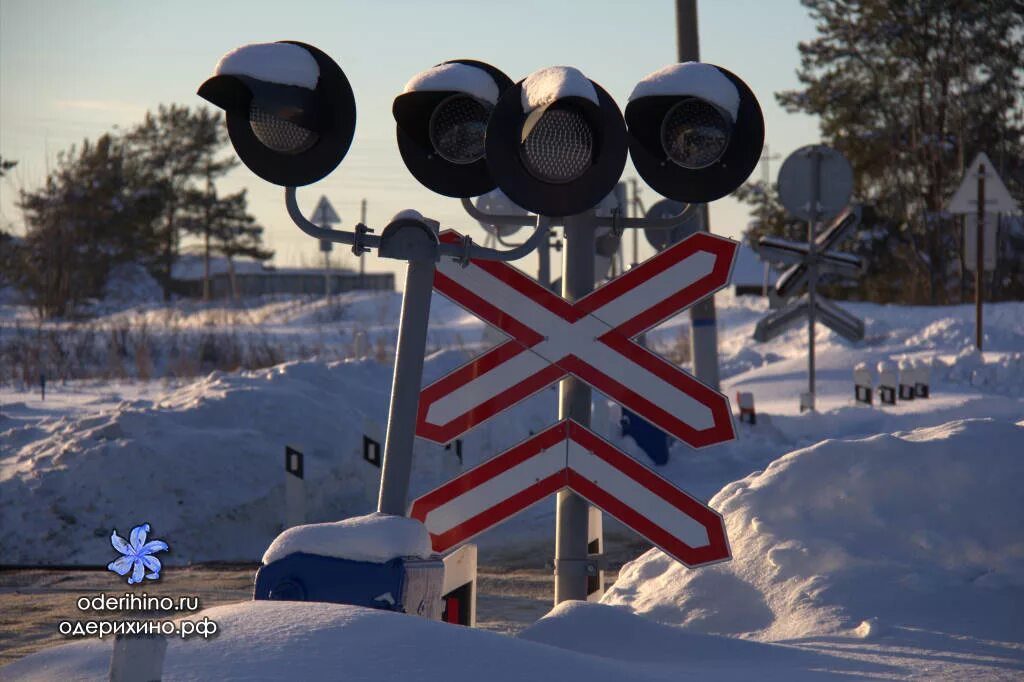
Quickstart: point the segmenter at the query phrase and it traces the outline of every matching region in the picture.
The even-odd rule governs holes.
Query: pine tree
[[[4,230],[4,226],[0,225],[0,287],[6,286],[13,283],[19,258],[18,247],[12,235]],[[4,177],[5,173],[16,165],[17,161],[6,160],[0,154],[0,178]]]
[[[150,179],[127,152],[121,140],[111,135],[103,135],[95,142],[85,141],[58,156],[57,166],[40,190],[20,192],[19,206],[24,212],[27,228],[16,269],[19,285],[27,291],[40,314],[45,317],[71,314],[80,302],[100,294],[111,266],[122,262],[143,260],[156,249],[155,223],[162,208],[160,197],[148,186]]]
[[[802,0],[816,22],[817,38],[800,44],[801,66],[797,74],[803,88],[777,94],[778,101],[790,111],[814,114],[820,118],[823,142],[840,150],[852,163],[856,179],[855,197],[875,208],[877,221],[869,227],[874,245],[892,261],[888,277],[903,277],[893,294],[905,301],[941,303],[962,297],[964,290],[960,221],[944,209],[959,183],[965,166],[978,151],[986,151],[1013,193],[1024,187],[1024,7],[1022,0]]]
[[[190,204],[210,189],[214,179],[222,176],[238,164],[232,156],[218,157],[227,140],[225,129],[220,115],[205,107],[195,109],[173,104],[160,106],[155,114],[148,112],[144,121],[129,132],[127,138],[134,152],[150,170],[155,188],[162,194],[164,210],[161,228],[162,254],[160,268],[164,285],[165,299],[170,297],[173,266],[178,253],[183,227],[181,219],[183,215],[194,211],[195,206]]]
[[[215,250],[227,259],[233,299],[238,300],[239,294],[234,267],[234,258],[242,256],[261,261],[265,261],[273,257],[273,252],[264,248],[262,244],[263,227],[258,225],[254,217],[248,213],[246,189],[226,197],[218,203],[218,207],[210,232],[215,242]]]
[[[210,280],[210,258],[214,255],[221,255],[227,259],[233,297],[238,298],[237,285],[234,268],[234,258],[242,256],[262,261],[272,258],[273,253],[262,246],[263,229],[247,211],[247,190],[225,196],[219,196],[214,185],[210,183],[206,191],[195,190],[190,193],[181,220],[183,229],[202,238],[204,259],[203,298],[208,301],[211,295]]]

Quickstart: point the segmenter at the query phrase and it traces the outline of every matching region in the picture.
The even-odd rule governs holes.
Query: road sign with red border
[[[729,559],[730,553],[723,522],[720,515],[575,421],[564,420],[414,500],[408,515],[423,522],[429,532],[434,551],[444,552],[518,513],[562,488],[568,488],[642,535],[669,555],[690,567]]]
[[[435,289],[512,337],[421,391],[416,435],[435,442],[446,443],[570,373],[692,447],[701,447],[734,439],[735,431],[727,398],[671,363],[631,340],[727,284],[738,243],[706,233],[698,232],[571,304],[507,263],[472,259],[466,267],[451,260],[437,264]],[[451,230],[440,235],[443,242],[458,243],[461,237]]]

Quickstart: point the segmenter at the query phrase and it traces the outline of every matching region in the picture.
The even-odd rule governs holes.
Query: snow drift
[[[519,682],[523,680],[678,681],[681,676],[770,680],[822,679],[823,670],[863,675],[891,670],[886,666],[781,646],[701,636],[648,622],[619,609],[590,604],[562,607],[518,638],[421,619],[413,616],[338,604],[255,601],[217,607],[189,616],[194,619],[206,616],[218,623],[220,632],[210,641],[170,638],[164,662],[164,680],[272,680],[277,679],[412,680],[446,682],[457,679]],[[86,680],[107,679],[112,647],[110,638],[50,648],[22,659],[0,670],[6,676],[26,682],[34,680]]]
[[[372,510],[380,471],[365,462],[357,451],[366,416],[385,414],[390,390],[390,368],[371,361],[325,363],[308,361],[288,363],[266,370],[227,375],[216,373],[155,400],[126,401],[94,415],[64,417],[4,432],[4,441],[14,452],[0,461],[0,545],[3,564],[104,564],[110,560],[109,532],[149,522],[156,536],[167,540],[171,548],[166,563],[259,558],[281,529],[284,500],[283,445],[290,444],[306,453],[307,509],[315,510],[309,521],[335,520]],[[418,485],[433,485],[452,474],[443,468],[442,447],[420,443],[414,473]],[[442,357],[431,363],[442,368],[459,360]]]
[[[853,440],[827,440],[786,455],[759,472],[724,487],[709,503],[725,516],[734,558],[731,562],[691,571],[654,549],[626,566],[603,600],[606,604],[625,605],[660,622],[708,633],[746,634],[773,641],[838,632],[867,638],[891,626],[954,629],[977,636],[1024,641],[1024,624],[1018,612],[1024,600],[1024,501],[1019,484],[1024,478],[1024,422],[968,419],[937,426]]]

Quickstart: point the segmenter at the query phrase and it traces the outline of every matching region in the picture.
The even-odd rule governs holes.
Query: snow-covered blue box
[[[276,600],[329,602],[402,612],[437,620],[441,619],[444,564],[441,559],[422,559],[414,557],[397,558],[381,563],[353,560],[299,552],[291,554],[261,567],[256,576],[254,595],[255,600]]]

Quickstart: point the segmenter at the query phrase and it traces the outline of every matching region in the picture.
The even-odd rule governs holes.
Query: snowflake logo
[[[141,583],[144,579],[159,580],[162,566],[160,560],[153,556],[156,552],[169,550],[169,546],[164,541],[156,540],[146,542],[147,536],[151,528],[150,524],[144,523],[131,529],[129,542],[119,535],[115,529],[112,533],[110,540],[112,547],[123,555],[108,564],[108,570],[123,576],[132,571],[127,581],[129,585]]]

